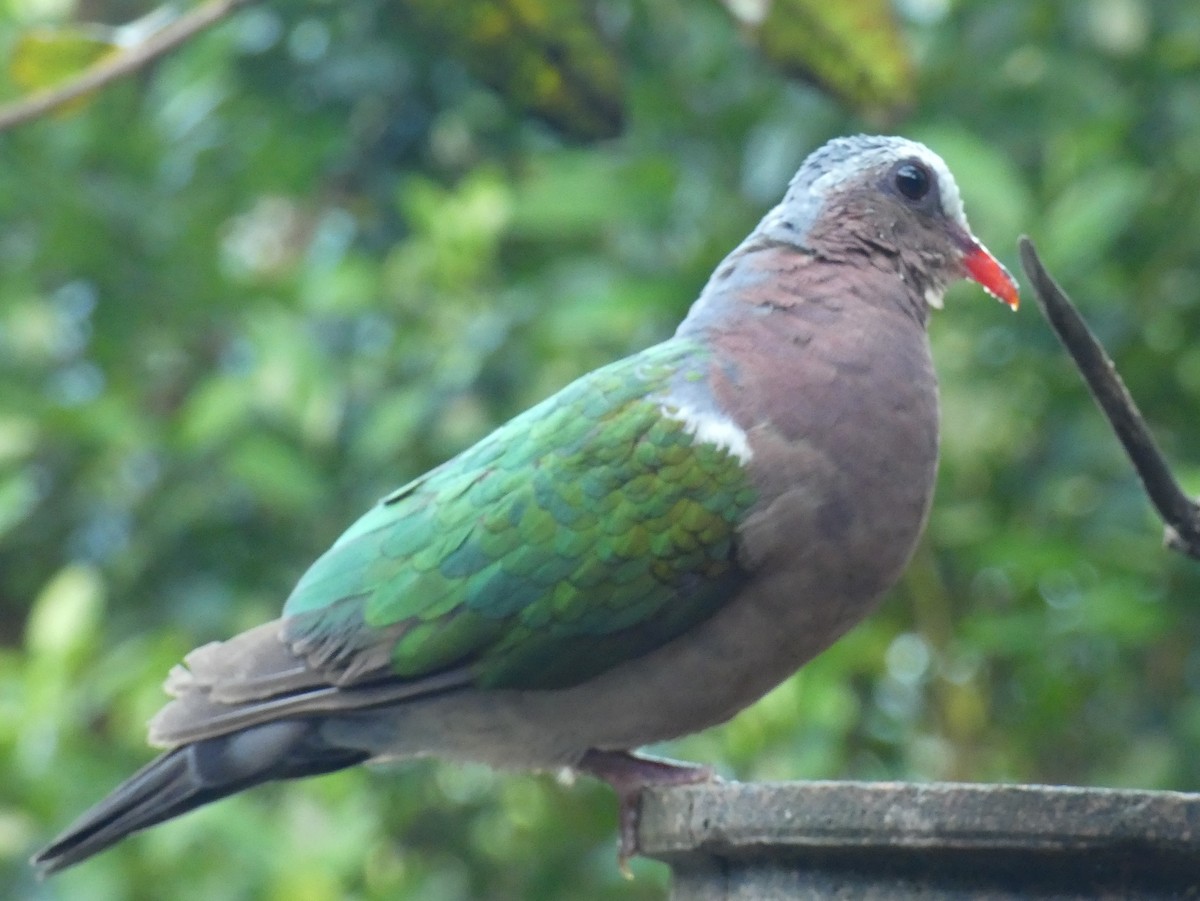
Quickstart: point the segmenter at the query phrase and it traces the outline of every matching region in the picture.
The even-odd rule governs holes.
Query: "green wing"
[[[734,561],[733,532],[756,497],[737,458],[714,445],[696,442],[679,420],[663,415],[663,400],[672,384],[701,382],[707,375],[707,353],[694,342],[674,339],[587,375],[423,477],[394,492],[352,526],[304,576],[284,607],[285,638],[318,666],[354,683],[380,677],[417,679],[449,670],[465,670],[475,684],[487,687],[548,688],[568,686],[659,646],[710,615],[746,577]]]

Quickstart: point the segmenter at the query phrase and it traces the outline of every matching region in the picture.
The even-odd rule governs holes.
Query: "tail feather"
[[[327,773],[363,762],[371,755],[359,749],[329,746],[321,739],[316,721],[294,720],[267,724],[182,746],[162,754],[115,789],[110,795],[79,817],[77,821],[31,860],[42,878],[84,860],[133,833],[185,813],[200,806],[264,782]]]

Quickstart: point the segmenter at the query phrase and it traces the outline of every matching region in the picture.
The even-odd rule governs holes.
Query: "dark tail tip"
[[[303,720],[267,724],[177,748],[159,756],[115,789],[111,794],[77,819],[72,825],[30,860],[41,879],[89,858],[131,834],[262,782],[327,773],[362,762],[370,755],[357,749],[331,748],[322,744],[314,724]]]
[[[103,850],[129,834],[182,813],[202,803],[197,797],[202,788],[189,777],[188,755],[192,748],[180,748],[161,755],[121,785],[101,802],[86,812],[65,831],[31,860],[41,879]]]

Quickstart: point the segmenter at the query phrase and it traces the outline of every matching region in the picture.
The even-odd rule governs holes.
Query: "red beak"
[[[1019,306],[1019,293],[1017,284],[1002,264],[981,244],[971,238],[966,244],[963,261],[970,277],[996,298],[1006,304],[1015,312]]]

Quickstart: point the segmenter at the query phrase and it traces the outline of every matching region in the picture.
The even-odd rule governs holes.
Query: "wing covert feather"
[[[585,376],[425,476],[392,493],[353,525],[301,579],[284,609],[284,640],[341,685],[337,672],[351,671],[360,683],[384,678],[419,679],[453,668],[468,668],[477,684],[488,687],[547,688],[568,686],[664,643],[712,613],[746,577],[734,560],[736,526],[756,497],[739,460],[713,444],[697,442],[682,419],[666,415],[671,386],[681,380],[694,384],[705,377],[708,357],[696,342],[674,339]]]

